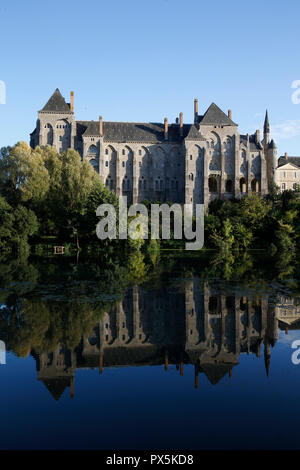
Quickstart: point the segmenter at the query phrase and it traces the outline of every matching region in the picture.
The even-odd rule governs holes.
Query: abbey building
[[[189,124],[184,122],[182,112],[172,124],[166,117],[163,123],[104,122],[101,115],[98,121],[76,121],[74,110],[74,94],[72,91],[69,104],[57,88],[44,107],[38,113],[37,125],[30,137],[31,146],[50,145],[62,152],[70,148],[77,150],[83,159],[89,161],[105,185],[120,195],[128,196],[128,203],[140,202],[144,200],[208,205],[211,201],[217,198],[227,199],[238,198],[247,193],[256,192],[267,194],[278,164],[278,154],[276,145],[270,138],[270,126],[267,112],[265,120],[262,141],[259,129],[252,135],[243,135],[239,133],[238,126],[232,119],[231,109],[227,115],[213,102],[203,114],[198,113],[198,100],[194,100],[194,122]]]

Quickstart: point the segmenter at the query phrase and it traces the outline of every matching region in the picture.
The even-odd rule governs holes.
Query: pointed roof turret
[[[70,107],[70,105],[66,102],[59,89],[57,88],[52,95],[44,107],[43,107],[41,111],[44,112],[70,113],[71,112]]]
[[[265,341],[264,348],[264,356],[265,366],[267,377],[269,377],[270,365],[271,359],[270,346],[268,342],[269,341]]]
[[[269,122],[268,111],[266,110],[265,120],[264,125],[264,133],[270,133],[270,126]]]
[[[204,115],[200,121],[200,125],[216,125],[233,126],[237,126],[237,124],[232,121],[215,103],[212,103],[209,107]]]

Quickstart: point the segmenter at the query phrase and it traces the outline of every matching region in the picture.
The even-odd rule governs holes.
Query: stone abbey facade
[[[144,200],[208,205],[211,201],[217,198],[227,199],[238,198],[249,192],[258,192],[267,194],[278,164],[278,154],[276,145],[270,138],[270,126],[267,112],[264,125],[263,140],[258,129],[254,135],[240,135],[237,124],[233,121],[230,109],[227,116],[216,104],[212,103],[203,115],[198,113],[198,100],[194,100],[194,124],[185,124],[181,112],[174,123],[169,123],[167,118],[161,123],[106,122],[100,117],[98,121],[76,121],[74,111],[74,94],[72,91],[69,104],[57,88],[54,93],[38,115],[37,126],[31,135],[30,143],[33,148],[38,145],[51,145],[61,152],[71,148],[77,150],[83,159],[91,163],[105,185],[120,195],[128,196],[128,203],[140,202]]]

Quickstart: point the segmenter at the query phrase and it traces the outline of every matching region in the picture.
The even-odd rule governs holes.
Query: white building
[[[275,171],[275,177],[274,179],[276,184],[280,189],[281,191],[290,190],[296,189],[296,185],[300,185],[300,156],[288,156],[286,152],[285,155],[280,157],[278,161],[278,166]]]

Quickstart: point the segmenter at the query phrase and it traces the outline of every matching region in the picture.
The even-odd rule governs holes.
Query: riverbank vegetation
[[[138,253],[147,250],[155,256],[160,249],[184,249],[185,240],[179,241],[173,239],[161,242],[137,240],[113,240],[99,241],[96,236],[96,226],[100,219],[96,215],[96,209],[100,204],[109,203],[113,205],[118,213],[118,199],[114,192],[103,185],[93,167],[87,162],[82,162],[79,154],[71,149],[61,154],[50,146],[38,147],[33,150],[23,141],[13,147],[1,149],[0,162],[0,250],[15,252],[30,251],[30,246],[37,252],[45,245],[64,245],[67,249],[95,251],[95,244],[101,250]],[[263,197],[258,194],[250,194],[239,200],[224,201],[218,200],[211,203],[205,214],[205,249],[216,249],[228,258],[231,252],[246,252],[252,249],[263,249],[274,255],[278,252],[293,256],[300,244],[300,189],[280,193],[274,185],[268,197]],[[135,270],[142,272],[143,265],[134,261]]]

